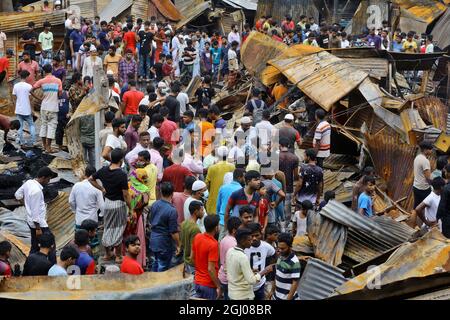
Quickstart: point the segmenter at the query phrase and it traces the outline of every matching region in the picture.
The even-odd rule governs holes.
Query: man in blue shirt
[[[299,26],[297,26],[296,29],[296,33],[293,38],[293,43],[296,44],[302,44],[305,38],[305,35],[302,28]]]
[[[358,199],[358,213],[364,216],[371,217],[374,215],[373,210],[373,202],[372,197],[374,197],[376,184],[375,179],[373,176],[365,176],[363,180],[363,184],[364,192],[360,194],[359,198]]]
[[[110,42],[108,34],[108,29],[107,25],[108,25],[106,21],[102,21],[101,24],[101,30],[98,34],[98,38],[100,41],[101,46],[103,47],[106,52],[108,51],[110,46]]]
[[[194,120],[193,122],[194,114],[191,110],[188,110],[183,113],[182,121],[183,120],[184,127],[182,135],[182,139],[181,142],[185,144],[189,142],[190,144],[194,143],[188,139],[193,131],[194,131],[195,125]]]
[[[165,182],[161,184],[161,199],[155,202],[150,209],[149,218],[151,227],[150,240],[150,247],[153,253],[154,253],[155,261],[152,267],[152,272],[162,272],[168,270],[171,266],[172,256],[180,254],[180,242],[177,219],[178,217],[176,209],[172,204],[172,200],[174,189],[170,182]]]
[[[212,48],[210,49],[211,53],[213,66],[212,70],[213,76],[213,81],[217,81],[221,62],[222,60],[222,48],[219,47],[219,44],[217,40],[212,43]]]
[[[242,188],[245,182],[244,177],[245,171],[241,168],[236,168],[233,173],[233,180],[231,183],[221,186],[219,190],[216,207],[216,211],[219,215],[220,219],[220,233],[219,240],[223,239],[226,234],[226,229],[224,226],[224,220],[225,212],[227,205],[232,193]]]
[[[80,70],[82,66],[78,66],[77,62],[78,60],[78,52],[84,41],[84,37],[80,29],[74,29],[70,35],[70,47],[72,59],[72,65],[74,69],[76,69]]]

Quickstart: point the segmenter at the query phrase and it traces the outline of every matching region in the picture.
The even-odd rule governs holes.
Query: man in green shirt
[[[194,238],[197,234],[201,232],[197,223],[197,220],[202,218],[204,215],[204,207],[202,202],[194,200],[189,205],[189,211],[191,215],[190,219],[184,221],[181,225],[181,247],[183,251],[183,259],[184,263],[183,276],[184,278],[186,273],[194,275],[195,270],[194,265],[191,259],[191,255],[192,243]]]
[[[48,22],[44,22],[43,27],[44,27],[44,31],[39,34],[38,42],[41,44],[42,50],[47,52],[51,54],[53,50],[53,45],[54,39],[53,34],[50,30],[52,25]],[[52,58],[51,56],[48,58]]]

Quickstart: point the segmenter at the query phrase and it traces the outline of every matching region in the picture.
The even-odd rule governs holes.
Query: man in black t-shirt
[[[203,80],[202,85],[201,87],[197,89],[195,94],[197,98],[197,102],[196,104],[197,110],[202,108],[202,102],[204,98],[207,98],[210,102],[215,95],[215,90],[211,86],[211,77],[208,75],[206,75]]]
[[[150,79],[150,75],[152,48],[152,43],[154,35],[150,30],[150,21],[146,21],[144,25],[144,29],[138,33],[140,45],[139,56],[139,81],[142,81],[145,77],[145,81]]]
[[[115,262],[119,265],[122,261],[121,246],[125,229],[127,224],[128,212],[127,207],[130,208],[130,199],[127,175],[121,168],[123,164],[124,154],[121,148],[117,148],[111,151],[111,165],[103,167],[90,177],[89,180],[93,186],[97,188],[103,192],[105,196],[104,215],[104,230],[102,243],[106,251],[104,260],[112,260],[113,256],[112,249],[115,249],[116,254],[116,258]],[[98,184],[96,180],[101,180],[103,187]]]
[[[169,95],[164,102],[165,106],[169,111],[168,119],[178,124],[180,124],[180,104],[178,100],[176,99],[178,95],[181,91],[180,85],[178,83],[174,82],[171,86],[171,91]]]
[[[329,38],[328,29],[327,27],[323,27],[320,31],[320,35],[317,37],[317,41],[318,45],[322,48],[327,49],[329,48]]]
[[[30,56],[32,60],[36,60],[36,47],[38,40],[38,34],[34,31],[35,25],[36,24],[32,21],[28,23],[28,30],[22,34],[20,41],[21,44],[24,44],[24,51],[28,51],[30,52]]]
[[[22,275],[25,276],[42,276],[47,275],[50,268],[56,263],[56,258],[55,261],[50,261],[51,254],[55,247],[55,239],[53,235],[49,232],[40,235],[38,241],[39,241],[40,251],[30,254],[27,258],[25,262]]]
[[[306,200],[310,201],[318,207],[320,203],[320,197],[323,192],[323,169],[316,164],[317,154],[316,150],[311,148],[305,151],[305,164],[300,165],[299,176],[299,181],[297,185],[295,190],[296,198],[297,203],[301,203]]]

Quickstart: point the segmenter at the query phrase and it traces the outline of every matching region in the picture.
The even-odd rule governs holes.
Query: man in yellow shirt
[[[157,174],[158,172],[156,166],[150,162],[151,158],[150,153],[146,150],[145,150],[138,153],[138,159],[135,165],[139,168],[144,168],[147,173],[147,179],[146,186],[150,189],[149,195],[149,199],[148,206],[151,206],[156,200],[156,192]]]
[[[119,63],[122,57],[118,54],[116,54],[116,49],[114,46],[110,46],[110,47],[107,54],[104,59],[104,66],[105,72],[112,71],[113,75],[116,80],[118,79],[118,71]]]
[[[274,87],[272,91],[272,94],[275,100],[276,101],[277,101],[281,98],[288,92],[287,83],[287,79],[283,77]],[[277,106],[281,109],[286,109],[288,101],[287,97],[281,101]]]
[[[216,214],[216,210],[217,200],[219,192],[220,187],[222,186],[224,177],[226,173],[234,171],[235,167],[234,165],[226,161],[228,154],[228,148],[224,146],[217,148],[217,157],[219,160],[219,162],[209,167],[205,182],[207,186],[209,191],[209,195],[208,200],[206,204],[206,210],[208,214]]]
[[[415,42],[413,38],[414,34],[411,32],[409,32],[406,40],[403,44],[403,51],[406,53],[417,53],[418,51],[417,43]]]

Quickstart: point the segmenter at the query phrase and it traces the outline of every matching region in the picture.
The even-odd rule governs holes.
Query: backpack
[[[261,102],[261,106],[258,108],[256,104],[254,99],[250,100],[253,107],[254,108],[253,113],[253,125],[255,125],[261,121],[262,119],[262,114],[265,106],[264,101],[260,100]]]

